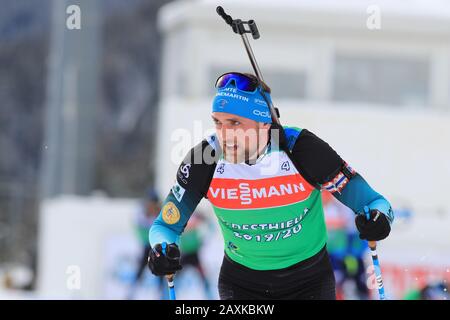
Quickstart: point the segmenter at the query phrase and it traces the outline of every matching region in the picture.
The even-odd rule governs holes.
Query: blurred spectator
[[[366,283],[366,279],[364,259],[364,255],[368,247],[367,241],[360,240],[354,221],[355,215],[352,210],[339,203],[328,191],[322,193],[325,218],[328,231],[328,240],[327,247],[334,270],[336,281],[336,293],[337,299],[348,299],[355,298],[364,300],[368,298],[368,289]],[[355,292],[348,292],[351,290]]]
[[[449,287],[443,280],[439,282],[435,282],[429,283],[422,287],[418,289],[413,289],[406,293],[404,299],[407,300],[450,300]]]
[[[137,235],[142,246],[142,254],[139,261],[139,265],[136,274],[136,276],[132,284],[128,295],[128,299],[133,299],[136,290],[140,283],[145,271],[147,270],[147,259],[149,254],[150,246],[148,235],[149,229],[161,210],[161,205],[159,196],[153,188],[149,188],[144,199],[142,209],[138,214],[135,223]],[[164,299],[165,290],[164,285],[165,285],[163,277],[158,277],[158,289]]]
[[[181,237],[180,240],[181,264],[183,265],[183,269],[179,274],[183,274],[183,272],[188,266],[195,268],[201,279],[205,294],[208,299],[213,299],[213,297],[207,277],[199,255],[203,242],[204,237],[202,236],[201,229],[202,225],[206,225],[208,222],[207,218],[200,212],[194,212],[187,225],[184,232]]]

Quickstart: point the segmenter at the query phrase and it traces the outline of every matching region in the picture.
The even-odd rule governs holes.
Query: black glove
[[[152,249],[151,247],[148,259],[148,264],[149,268],[154,275],[159,276],[169,275],[174,274],[178,271],[182,269],[182,267],[180,264],[180,252],[177,245],[174,243],[166,245],[166,254],[163,254],[162,245],[158,243]]]
[[[355,219],[355,223],[357,228],[360,233],[359,237],[366,240],[371,241],[377,241],[385,239],[389,234],[391,229],[390,224],[385,214],[375,209],[370,211],[370,219],[368,220],[365,214],[358,215]]]

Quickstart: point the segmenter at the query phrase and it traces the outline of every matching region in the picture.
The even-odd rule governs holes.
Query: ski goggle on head
[[[228,85],[232,82],[234,82],[235,87],[240,90],[247,92],[254,92],[261,86],[265,92],[270,93],[270,89],[265,84],[261,83],[255,78],[242,73],[236,72],[231,72],[223,74],[216,81],[215,87],[218,89],[226,87]]]

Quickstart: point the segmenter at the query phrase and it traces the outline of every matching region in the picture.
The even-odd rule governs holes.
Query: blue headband
[[[270,109],[261,93],[259,88],[254,91],[256,92],[247,92],[238,89],[230,82],[228,85],[222,88],[218,89],[215,97],[213,101],[212,110],[214,112],[223,112],[233,114],[259,122],[272,123]],[[271,101],[270,93],[265,92],[264,94],[267,99]]]

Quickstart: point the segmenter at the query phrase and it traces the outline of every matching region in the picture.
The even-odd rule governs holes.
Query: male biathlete
[[[337,199],[356,213],[355,222],[361,238],[372,241],[382,240],[389,235],[394,217],[390,203],[376,191],[325,142],[306,129],[280,126],[273,122],[269,108],[270,88],[251,74],[231,72],[219,77],[216,83],[216,94],[212,106],[212,118],[215,124],[216,132],[191,149],[179,167],[175,183],[164,202],[160,213],[150,229],[149,240],[152,248],[149,255],[149,267],[154,275],[171,275],[181,269],[178,246],[180,237],[191,215],[202,198],[207,198],[212,205],[223,235],[224,245],[224,257],[220,272],[218,286],[220,299],[335,299],[335,280],[326,248],[327,235],[321,197],[321,190],[328,190]],[[362,212],[366,205],[370,210],[370,220]],[[163,251],[161,246],[164,242],[168,244],[167,249]]]

